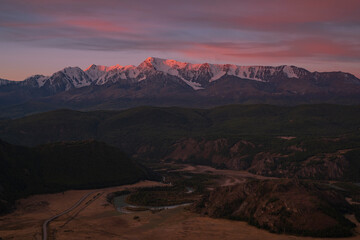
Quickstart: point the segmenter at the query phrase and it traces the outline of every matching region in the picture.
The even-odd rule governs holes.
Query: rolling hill
[[[0,138],[13,144],[32,146],[60,141],[74,141],[94,139],[120,148],[130,155],[142,161],[158,162],[163,161],[202,164],[223,168],[242,170],[269,176],[292,177],[318,179],[343,179],[360,180],[360,168],[356,154],[360,148],[359,129],[360,106],[320,105],[306,105],[291,107],[263,105],[230,105],[211,109],[164,108],[154,107],[142,107],[121,111],[102,111],[82,112],[70,110],[61,110],[38,114],[14,120],[5,120],[0,122]]]

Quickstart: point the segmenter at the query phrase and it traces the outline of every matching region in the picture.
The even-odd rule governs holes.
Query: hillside
[[[318,105],[306,105],[291,107],[287,107],[264,105],[230,105],[211,109],[199,109],[142,107],[121,111],[103,111],[83,112],[68,110],[61,110],[33,115],[23,118],[12,120],[5,120],[0,122],[0,137],[10,143],[31,146],[59,141],[68,141],[94,139],[119,147],[138,159],[157,162],[162,161],[171,161],[202,164],[223,168],[246,170],[259,174],[271,176],[292,177],[319,179],[345,179],[360,180],[360,168],[356,155],[360,148],[359,130],[360,126],[360,106]]]
[[[193,211],[216,218],[226,218],[234,220],[242,220],[258,227],[266,229],[272,232],[281,233],[287,233],[306,236],[327,237],[340,237],[353,235],[351,229],[355,227],[353,223],[343,217],[343,214],[352,212],[351,206],[347,203],[342,195],[337,193],[326,185],[312,182],[303,182],[296,180],[251,180],[241,184],[229,187],[222,187],[215,190],[206,195],[192,206]]]
[[[43,145],[32,148],[17,146],[0,141],[0,214],[9,211],[12,207],[15,200],[32,194],[57,192],[72,189],[97,188],[133,183],[140,180],[156,178],[149,170],[130,158],[120,150],[100,142],[92,141],[62,142]]]

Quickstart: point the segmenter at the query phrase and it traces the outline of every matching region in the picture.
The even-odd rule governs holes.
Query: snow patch
[[[293,67],[291,66],[284,66],[283,71],[287,76],[287,77],[292,78],[299,78],[298,76],[294,71]]]
[[[128,72],[128,76],[131,78],[136,78],[140,73],[140,71],[136,68],[132,68],[134,69],[129,69]]]
[[[212,82],[221,78],[222,76],[226,75],[226,72],[224,71],[220,71],[212,77],[209,81],[210,82]]]
[[[127,77],[125,73],[126,72],[122,72],[120,75],[120,78],[125,80],[126,78],[127,80]]]
[[[204,89],[200,83],[189,81],[183,78],[181,78],[183,81],[195,90],[199,90]]]
[[[35,80],[37,81],[39,87],[45,86],[44,85],[49,78],[50,77],[45,76],[41,76]]]
[[[145,80],[147,78],[144,74],[144,76],[138,79],[138,82]]]

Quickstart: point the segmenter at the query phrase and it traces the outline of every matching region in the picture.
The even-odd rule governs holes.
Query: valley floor
[[[145,211],[123,214],[117,212],[113,205],[108,203],[106,199],[107,194],[116,191],[132,188],[148,186],[160,186],[165,184],[155,182],[146,181],[130,185],[95,190],[71,190],[63,193],[36,195],[20,200],[16,212],[0,217],[0,238],[5,239],[18,239],[27,240],[42,239],[42,225],[45,220],[69,208],[87,193],[93,192],[85,202],[75,210],[62,216],[50,223],[49,232],[49,239],[65,240],[98,239],[155,239],[159,240],[186,239],[208,240],[223,239],[265,240],[276,239],[283,240],[287,239],[302,240],[319,238],[300,237],[294,236],[273,234],[249,225],[245,222],[233,221],[222,219],[215,219],[198,215],[187,210],[183,207],[153,213],[149,211]],[[189,171],[215,171],[215,170],[202,167],[197,167]],[[344,239],[359,239],[359,235],[353,237]],[[359,225],[356,232],[360,233]]]

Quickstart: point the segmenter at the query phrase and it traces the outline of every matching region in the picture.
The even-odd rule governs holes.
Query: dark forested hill
[[[159,161],[171,161],[211,165],[216,167],[246,170],[259,174],[274,176],[326,179],[360,179],[360,169],[356,155],[360,148],[360,106],[320,105],[303,105],[292,107],[264,105],[231,105],[209,109],[168,108],[152,107],[140,107],[122,111],[103,111],[83,112],[68,110],[59,110],[30,116],[13,120],[5,120],[0,123],[0,138],[14,144],[32,146],[59,141],[68,141],[94,139],[119,147],[129,154],[142,160]]]
[[[31,194],[41,193],[57,192],[70,189],[97,188],[132,183],[141,180],[154,178],[154,176],[149,170],[128,157],[125,153],[114,147],[109,146],[104,143],[88,140],[90,141],[62,142],[43,145],[33,148],[12,145],[0,140],[0,214],[10,210],[15,199],[21,198]]]
[[[321,105],[303,105],[292,107],[265,105],[231,105],[209,109],[145,107],[141,107],[120,111],[96,111],[84,112],[69,110],[59,110],[33,115],[18,119],[0,121],[0,137],[5,140],[14,143],[32,146],[57,141],[80,140],[93,138],[117,145],[126,144],[133,139],[142,142],[146,141],[151,142],[161,139],[177,139],[181,137],[217,137],[260,136],[272,136],[293,135],[298,137],[303,136],[335,136],[359,131],[360,125],[360,106],[347,106],[319,104]]]

